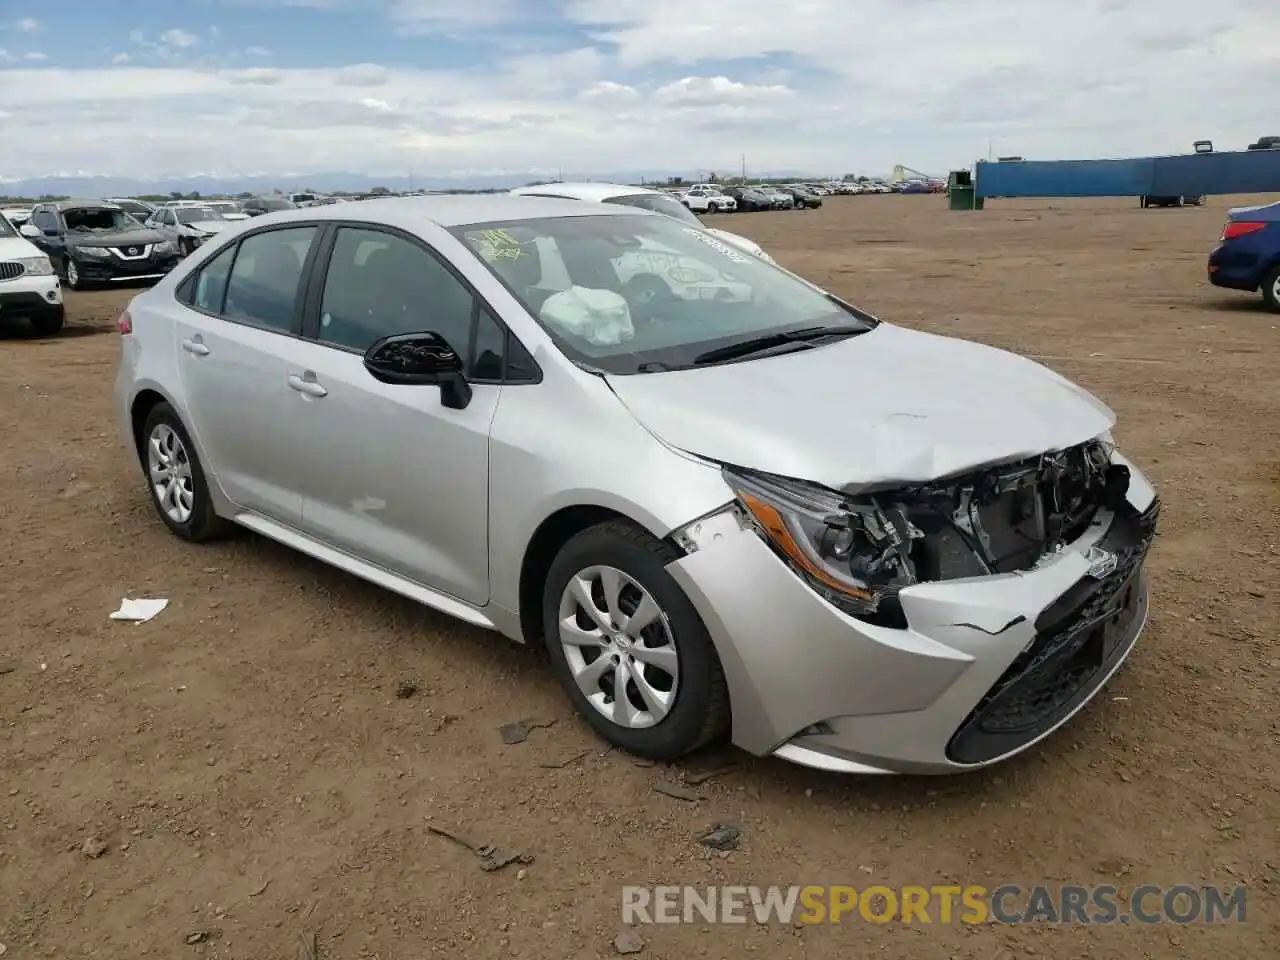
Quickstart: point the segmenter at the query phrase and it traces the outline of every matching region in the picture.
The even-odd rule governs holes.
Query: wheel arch
[[[518,617],[522,639],[529,644],[542,637],[542,591],[549,568],[558,553],[570,539],[585,530],[602,523],[618,520],[630,523],[678,549],[667,531],[654,529],[653,524],[644,522],[623,509],[594,503],[580,503],[560,507],[543,519],[527,542],[520,566],[518,588]]]

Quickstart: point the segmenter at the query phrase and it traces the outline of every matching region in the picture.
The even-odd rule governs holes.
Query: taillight
[[[121,335],[130,335],[132,332],[132,320],[129,313],[126,309],[120,315],[117,322],[118,330]]]
[[[1231,221],[1226,224],[1220,237],[1220,242],[1233,239],[1260,231],[1268,225],[1264,222],[1244,221]]]

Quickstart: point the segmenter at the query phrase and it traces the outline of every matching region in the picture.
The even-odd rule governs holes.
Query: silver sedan
[[[1148,612],[1145,561],[1160,503],[1143,474],[1114,449],[1111,410],[1087,392],[1031,361],[989,347],[892,326],[689,223],[627,206],[503,196],[386,199],[269,214],[205,244],[121,316],[118,418],[160,519],[179,537],[202,542],[235,523],[467,622],[545,647],[569,699],[601,737],[639,755],[670,761],[725,735],[746,751],[837,771],[945,773],[979,768],[1022,751],[1057,729],[1097,693],[1134,647]],[[674,273],[691,265],[747,297],[679,297]],[[668,251],[648,275],[634,273],[635,250]]]

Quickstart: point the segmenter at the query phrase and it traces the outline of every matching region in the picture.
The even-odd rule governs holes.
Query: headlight
[[[883,509],[872,500],[858,501],[815,485],[753,474],[749,476],[726,469],[722,473],[759,533],[809,585],[832,603],[858,616],[874,614],[885,597],[918,580],[911,556],[912,541],[925,535],[910,522],[902,508]]]
[[[86,257],[95,258],[107,258],[110,254],[108,249],[103,247],[85,246],[79,246],[72,248],[74,252]]]
[[[15,261],[21,264],[25,267],[25,273],[30,276],[50,276],[54,273],[51,262],[48,257],[34,257],[32,258],[20,258]]]
[[[172,240],[165,240],[155,245],[155,252],[164,255],[178,252],[178,247],[176,242]]]

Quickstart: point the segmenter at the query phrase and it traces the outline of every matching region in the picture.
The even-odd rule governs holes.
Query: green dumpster
[[[971,171],[967,170],[960,170],[949,173],[947,191],[950,210],[974,210],[983,208],[983,201],[976,197]]]

